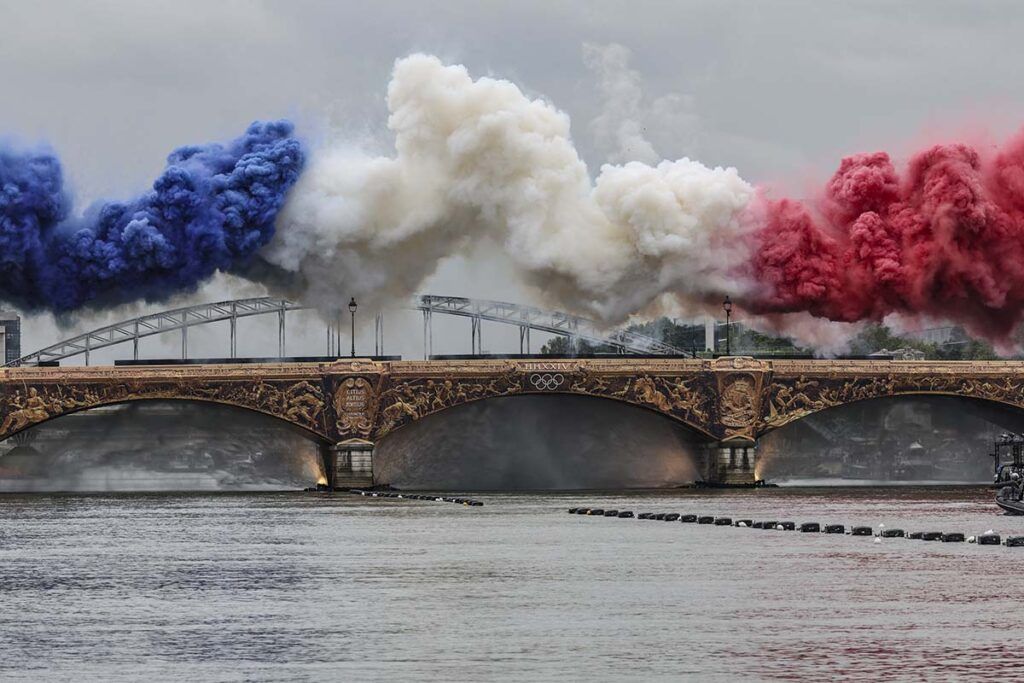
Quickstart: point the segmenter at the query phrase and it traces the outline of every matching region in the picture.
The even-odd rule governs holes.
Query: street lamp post
[[[731,298],[727,295],[723,303],[723,307],[726,314],[726,354],[727,356],[731,355],[730,331],[731,331],[730,321],[732,306]]]
[[[357,308],[357,304],[353,296],[351,298],[348,306],[351,316],[351,358],[355,356],[354,318]]]

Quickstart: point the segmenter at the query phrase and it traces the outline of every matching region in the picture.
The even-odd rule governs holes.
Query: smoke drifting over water
[[[472,79],[464,66],[450,66],[429,55],[414,55],[397,62],[388,90],[389,126],[395,137],[395,156],[368,156],[344,144],[316,151],[280,217],[276,238],[262,254],[272,263],[305,279],[307,300],[334,307],[341,288],[375,304],[412,293],[442,258],[486,237],[498,242],[526,280],[538,286],[553,303],[609,321],[619,321],[667,293],[692,304],[726,289],[736,292],[738,268],[746,259],[740,213],[754,193],[733,169],[709,168],[687,158],[651,166],[640,162],[603,166],[594,182],[572,143],[568,116],[547,102],[527,97],[514,83],[488,78]]]
[[[548,490],[646,488],[674,486],[699,479],[696,465],[699,446],[690,430],[670,420],[646,410],[606,400],[568,396],[533,396],[490,399],[454,408],[403,427],[379,442],[374,457],[375,477],[401,488],[419,489],[506,490]]]
[[[734,168],[710,168],[691,158],[661,161],[641,121],[657,122],[688,135],[697,123],[688,99],[672,94],[648,101],[624,47],[587,45],[583,54],[607,102],[592,127],[613,161],[592,174],[573,145],[568,114],[506,80],[472,77],[467,69],[421,53],[397,60],[386,92],[394,154],[374,155],[347,140],[329,142],[305,154],[287,122],[258,123],[232,144],[179,148],[151,192],[126,203],[104,202],[78,216],[71,213],[58,162],[51,153],[0,150],[0,300],[30,309],[70,311],[189,291],[218,271],[235,272],[333,314],[343,292],[373,309],[402,304],[448,256],[467,253],[478,243],[497,243],[515,272],[549,304],[617,325],[631,315],[666,310],[682,315],[716,309],[726,293],[751,317],[747,322],[834,347],[849,329],[830,325],[898,316],[912,326],[916,320],[950,320],[1005,346],[1024,314],[1024,135],[998,148],[976,148],[957,142],[934,146],[912,157],[903,172],[883,151],[847,157],[820,195],[803,200],[777,197],[744,181]]]
[[[980,150],[961,143],[937,145],[914,156],[901,174],[885,152],[845,157],[814,207],[788,199],[762,201],[763,220],[753,260],[755,278],[769,287],[764,296],[751,299],[748,307],[761,312],[805,311],[819,317],[840,321],[879,320],[892,312],[956,321],[978,335],[1004,343],[1024,318],[1024,133],[998,148]]]
[[[58,418],[0,443],[0,491],[149,491],[172,490],[293,490],[313,485],[323,475],[317,443],[270,418],[214,404],[191,404],[186,402],[148,401],[95,409]]]
[[[729,293],[751,317],[748,321],[825,347],[839,347],[852,328],[829,324],[880,320],[895,312],[910,326],[916,319],[952,321],[1004,345],[1024,314],[1024,136],[991,151],[957,143],[937,145],[913,157],[902,173],[886,153],[858,154],[844,159],[821,195],[804,201],[776,197],[745,182],[734,169],[709,168],[691,159],[660,161],[641,124],[642,79],[628,66],[629,50],[615,45],[585,48],[585,60],[596,73],[607,105],[593,125],[616,164],[603,165],[593,180],[571,141],[568,116],[544,100],[531,99],[510,81],[471,77],[465,67],[446,65],[426,54],[398,60],[388,90],[389,122],[397,152],[392,156],[368,156],[343,143],[317,150],[279,219],[277,237],[263,253],[271,263],[303,277],[309,299],[327,307],[340,287],[373,302],[404,297],[414,291],[441,259],[485,238],[499,243],[525,281],[536,285],[551,304],[616,324],[632,314],[666,308],[680,314],[717,306]],[[653,110],[687,109],[684,99],[669,95],[649,105]]]
[[[43,309],[61,313],[86,307],[104,307],[145,299],[159,300],[193,289],[217,272],[244,268],[273,235],[274,217],[303,166],[303,154],[289,122],[254,123],[243,136],[226,145],[212,144],[178,148],[168,158],[167,167],[148,192],[127,202],[98,202],[80,215],[73,213],[59,160],[48,150],[17,150],[0,144],[0,300],[28,310]]]

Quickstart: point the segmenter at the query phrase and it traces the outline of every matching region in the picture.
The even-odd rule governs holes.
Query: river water
[[[590,504],[642,512],[669,511],[950,531],[1024,534],[1024,519],[998,515],[990,490],[978,487],[864,487],[594,494],[476,495],[486,506],[474,508],[445,503],[296,493],[197,494],[3,495],[0,503],[0,680],[437,680],[772,680],[978,678],[1010,680],[1020,677],[1022,549],[831,535],[567,515],[566,508]]]

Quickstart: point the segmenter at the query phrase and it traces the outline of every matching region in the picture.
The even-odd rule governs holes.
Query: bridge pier
[[[373,474],[373,457],[374,443],[359,439],[351,439],[323,449],[324,469],[328,480],[327,485],[332,488],[346,489],[357,487],[366,487],[374,485]]]
[[[707,446],[705,481],[709,483],[725,485],[753,485],[756,480],[756,442],[748,440],[731,440],[712,443]]]

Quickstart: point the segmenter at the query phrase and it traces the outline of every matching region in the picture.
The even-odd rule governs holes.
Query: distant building
[[[21,357],[21,340],[20,317],[17,313],[0,311],[0,358],[2,358],[4,364],[14,361]]]

